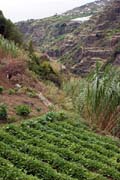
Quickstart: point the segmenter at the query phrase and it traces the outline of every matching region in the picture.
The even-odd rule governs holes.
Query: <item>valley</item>
[[[64,63],[71,72],[84,76],[94,68],[96,60],[103,64],[113,55],[114,49],[117,45],[119,41],[120,37],[119,14],[120,8],[119,1],[114,2],[105,8],[105,4],[109,4],[109,1],[98,1],[86,5],[82,7],[74,9],[65,13],[60,16],[54,16],[47,19],[37,20],[33,20],[25,22],[19,22],[17,25],[21,32],[25,34],[25,39],[29,42],[30,38],[37,47],[37,49],[42,51],[47,54],[51,57],[56,60],[56,59]],[[91,17],[87,22],[82,22],[72,21],[73,17]],[[116,60],[117,64],[119,64],[118,57]],[[102,12],[103,8],[105,10]],[[31,34],[31,36],[28,35]],[[112,30],[111,28],[112,25]]]
[[[79,7],[77,7],[62,14],[56,14],[50,17],[41,19],[31,19],[14,23],[5,17],[2,11],[0,11],[0,180],[120,180],[120,0],[97,0]]]

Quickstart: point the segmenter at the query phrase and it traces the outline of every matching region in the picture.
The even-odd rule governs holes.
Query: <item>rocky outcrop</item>
[[[120,47],[119,43],[120,41],[120,31],[119,33],[120,25],[120,0],[115,0],[117,1],[111,1],[111,2],[105,9],[102,13],[100,13],[98,17],[94,18],[95,22],[91,31],[90,30],[91,26],[89,29],[88,34],[86,32],[86,36],[81,36],[80,32],[79,38],[79,42],[82,42],[83,50],[83,52],[81,58],[80,58],[78,63],[73,64],[71,63],[72,66],[71,71],[79,75],[84,76],[94,68],[97,61],[98,61],[102,64],[107,63],[107,61],[113,64],[114,65],[120,65],[120,48],[116,52],[116,47]],[[72,56],[72,62],[74,62],[74,58],[76,58],[75,52],[74,54],[73,52],[74,56]]]
[[[33,20],[33,19],[16,23],[16,24],[19,29],[24,35],[24,40],[27,41],[31,38],[35,45],[39,46],[44,48],[43,45],[47,46],[50,42],[55,40],[63,35],[65,35],[69,33],[71,33],[80,27],[81,25],[80,23],[71,21],[72,19],[81,17],[85,17],[89,15],[92,15],[96,13],[101,11],[105,5],[109,0],[97,0],[97,1],[90,3],[84,5],[69,11],[60,15],[56,15],[48,18],[37,20]]]
[[[97,29],[102,30],[103,30],[107,28],[111,28],[109,27],[113,28],[115,26],[119,26],[120,14],[120,0],[114,0],[108,5],[110,6],[106,6],[103,12],[104,13],[101,13],[96,23],[97,26],[98,24]]]
[[[71,70],[73,74],[74,73],[82,76],[84,76],[90,72],[95,66],[96,62],[98,61],[102,64],[106,62],[107,60],[108,59],[109,59],[113,52],[109,49],[106,49],[102,50],[104,49],[93,48],[95,49],[91,48],[86,48],[83,53],[79,62],[79,63],[76,64],[72,66]]]
[[[92,46],[90,45],[96,42],[96,41],[100,41],[99,40],[104,38],[105,36],[103,32],[99,31],[96,32],[87,36],[86,37],[84,40],[87,46]]]
[[[94,57],[104,59],[108,59],[111,54],[112,54],[111,49],[105,49],[91,48],[86,48],[84,51],[84,57],[92,57],[90,58]]]
[[[106,63],[106,60],[101,58],[91,57],[86,57],[82,59],[81,62],[71,67],[71,72],[81,76],[84,77],[94,69],[96,65],[96,62],[100,62],[101,64]]]
[[[53,104],[40,92],[41,93],[37,94],[38,98],[42,101],[44,105],[48,107],[53,106]]]

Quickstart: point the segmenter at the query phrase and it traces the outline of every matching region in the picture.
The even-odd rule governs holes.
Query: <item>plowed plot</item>
[[[19,126],[15,125],[10,125],[0,130],[0,180],[61,180],[120,180],[120,146],[119,142],[115,141],[111,138],[98,135],[91,131],[88,127],[81,123],[77,124],[74,124],[68,121],[57,121],[57,120],[53,122],[44,120],[40,118],[39,118],[26,122]]]

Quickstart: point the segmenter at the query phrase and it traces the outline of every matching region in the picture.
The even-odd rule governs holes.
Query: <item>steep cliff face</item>
[[[87,24],[84,24],[83,29],[81,27],[77,33],[77,38],[76,40],[77,42],[73,49],[72,49],[63,56],[60,59],[64,62],[71,68],[72,72],[79,74],[83,76],[87,73],[91,71],[95,66],[96,61],[98,61],[102,64],[106,63],[108,61],[113,62],[113,64],[118,65],[120,64],[120,35],[120,0],[115,0],[117,1],[112,1],[107,5],[103,11],[96,16],[94,16],[89,20]],[[76,48],[79,53],[76,54]],[[81,48],[82,46],[82,50],[81,52]],[[76,64],[76,60],[77,58],[77,62]],[[81,44],[81,46],[78,45]]]
[[[61,40],[65,35],[71,33],[75,30],[79,28],[81,26],[81,22],[73,21],[72,20],[76,18],[85,17],[89,16],[101,11],[107,2],[109,2],[109,0],[100,0],[93,2],[66,12],[60,15],[57,15],[43,19],[37,20],[31,20],[19,22],[16,24],[20,30],[24,35],[25,40],[28,41],[29,41],[30,37],[32,39],[35,45],[40,46],[46,47],[46,46],[49,42],[53,42],[57,40]]]
[[[83,76],[91,70],[95,66],[96,60],[103,64],[113,55],[116,47],[119,48],[120,34],[120,0],[99,0],[92,3],[87,4],[81,7],[76,8],[65,13],[61,15],[55,15],[55,16],[40,20],[30,20],[26,22],[20,22],[16,24],[24,34],[26,42],[32,39],[34,43],[38,49],[44,52],[54,59],[58,59],[66,65],[73,72]],[[85,17],[90,17],[91,14],[91,18],[87,21],[83,22],[79,20],[73,22],[73,19]],[[114,64],[119,64],[119,57],[117,57],[117,63],[114,62]]]

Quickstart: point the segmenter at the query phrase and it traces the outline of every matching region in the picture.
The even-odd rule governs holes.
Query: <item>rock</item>
[[[20,84],[15,84],[15,87],[19,89],[22,87]]]
[[[44,105],[48,107],[54,105],[41,93],[40,93],[37,95],[39,99],[43,102]]]

